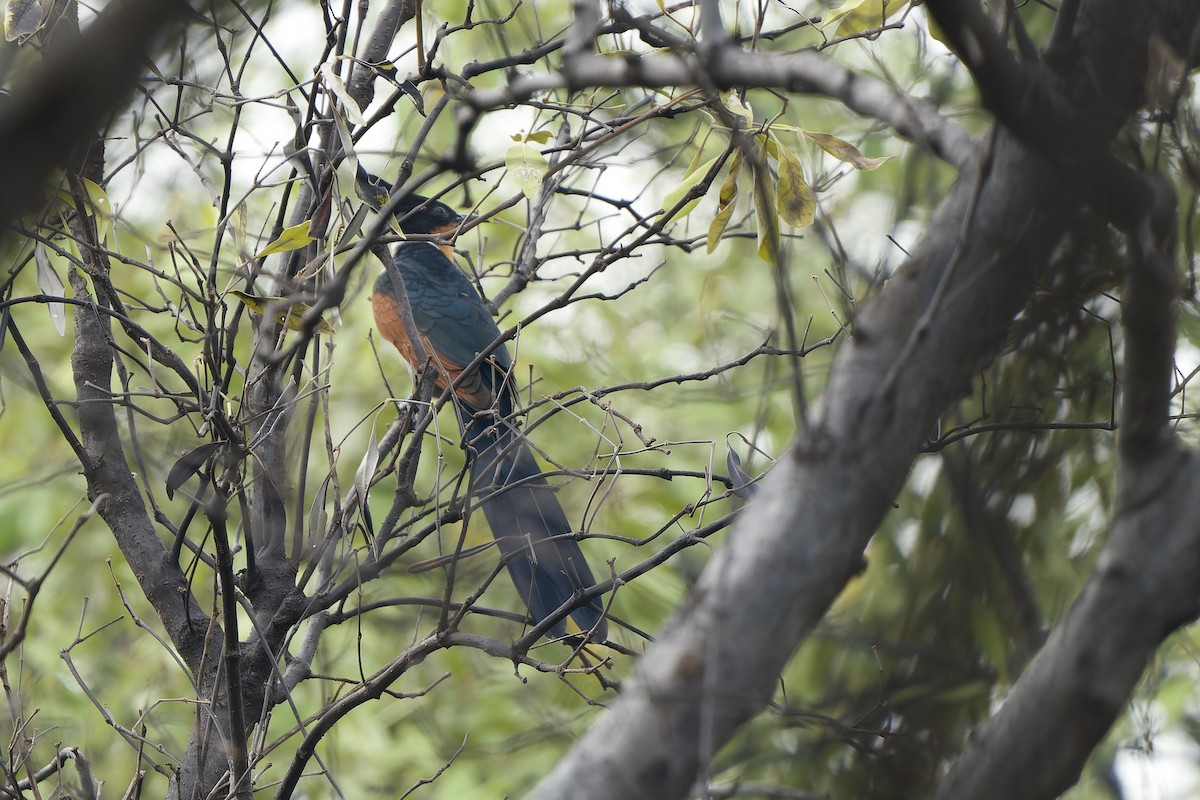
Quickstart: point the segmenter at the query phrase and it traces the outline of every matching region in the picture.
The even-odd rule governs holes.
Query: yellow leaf
[[[941,26],[937,24],[936,20],[926,10],[925,17],[926,22],[930,36],[950,49],[950,44]]]
[[[301,249],[316,240],[309,234],[310,222],[306,220],[299,224],[285,229],[277,239],[273,241],[257,254],[255,258],[263,258],[269,255]]]
[[[729,171],[719,191],[719,205],[718,212],[710,224],[707,234],[706,243],[706,251],[711,254],[720,242],[720,238],[727,226],[734,210],[738,189],[737,179],[742,165],[742,154],[739,150],[734,156]]]
[[[527,143],[521,143],[509,147],[505,156],[505,164],[509,174],[514,180],[527,198],[532,200],[536,199],[543,179],[548,169],[548,162],[542,153]]]
[[[708,228],[706,239],[706,252],[710,254],[715,251],[735,209],[735,204],[731,202],[727,205],[721,206]]]
[[[262,297],[235,290],[229,291],[252,311],[260,315],[271,313],[273,318],[277,323],[285,325],[289,330],[298,331],[303,330],[303,317],[312,307],[303,303],[290,303],[287,298],[277,297]],[[323,317],[319,317],[313,331],[322,334],[334,334],[334,330]]]
[[[844,4],[827,15],[821,25],[824,30],[836,25],[836,35],[847,36],[881,27],[889,17],[908,4],[908,0],[848,0]]]
[[[868,171],[875,169],[892,157],[890,156],[876,157],[866,157],[853,145],[848,142],[830,134],[807,131],[802,132],[825,151],[839,160],[853,165],[856,169]]]
[[[531,141],[543,145],[547,144],[552,139],[553,135],[550,131],[546,131],[542,130],[528,134],[523,139],[528,142]]]
[[[756,135],[756,144],[765,147],[765,151],[772,157],[778,159],[778,151],[780,146],[773,131]]]
[[[702,162],[703,152],[703,142],[697,147],[689,164],[684,173],[685,177],[691,175],[696,172]]]
[[[668,193],[663,200],[663,210],[671,215],[666,219],[682,218],[687,216],[698,205],[700,198],[695,198],[687,202],[675,214],[670,214],[671,210],[683,200],[705,177],[720,158],[719,155],[700,165],[693,164],[685,175],[679,186]]]
[[[729,172],[719,191],[719,201],[722,206],[732,203],[738,193],[738,188],[737,179],[742,165],[743,159],[742,153],[739,149],[734,155],[730,165]]]
[[[740,97],[732,90],[720,92],[720,98],[723,105],[731,112],[744,120],[749,127],[754,123],[753,111],[750,105],[742,101]]]
[[[776,208],[775,189],[766,170],[755,170],[754,198],[758,237],[758,254],[765,262],[775,265],[779,241],[779,228]]]
[[[814,193],[805,180],[800,162],[791,152],[781,146],[778,148],[779,158],[778,164],[777,207],[779,217],[784,221],[796,227],[806,227],[812,224],[815,217],[816,203]]]

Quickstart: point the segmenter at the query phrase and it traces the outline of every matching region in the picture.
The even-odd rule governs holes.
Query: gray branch
[[[733,44],[705,51],[705,56],[664,54],[619,58],[580,54],[566,63],[561,71],[546,74],[518,75],[507,86],[469,92],[463,100],[477,111],[510,106],[552,89],[606,86],[658,88],[695,85],[697,76],[704,74],[715,88],[771,88],[803,94],[820,94],[840,101],[856,113],[888,124],[901,136],[928,147],[941,158],[961,169],[975,159],[978,148],[962,129],[939,115],[936,108],[927,100],[911,97],[882,81],[857,74],[812,50],[785,54],[750,53]]]
[[[960,178],[910,262],[859,315],[854,338],[843,344],[809,430],[778,463],[736,524],[728,546],[718,553],[685,604],[647,655],[608,715],[592,728],[531,795],[535,798],[682,797],[735,728],[765,707],[787,658],[823,616],[849,579],[863,568],[862,552],[901,488],[922,440],[941,410],[968,385],[974,370],[998,349],[1010,322],[1031,295],[1035,278],[1068,224],[1067,188],[1045,169],[1045,164],[1000,134],[990,175],[980,187],[976,170]],[[897,367],[904,377],[884,392],[881,377]],[[941,297],[936,313],[925,313]]]
[[[685,604],[644,659],[612,708],[533,791],[532,798],[683,797],[737,727],[766,706],[784,664],[854,574],[862,569],[862,552],[902,486],[925,433],[943,408],[969,385],[974,370],[997,352],[1012,320],[1030,298],[1035,281],[1084,204],[1062,172],[1013,135],[998,129],[991,148],[960,178],[908,263],[859,314],[853,338],[843,343],[809,429],[780,461],[737,523],[729,545],[716,555]],[[943,788],[942,797],[1050,797],[1069,784],[1128,696],[1150,653],[1172,629],[1195,617],[1200,569],[1196,483],[1200,470],[1162,438],[1145,465],[1160,479],[1156,492],[1122,504],[1112,543],[1078,606],[1059,627],[999,713],[969,747]],[[1126,68],[1144,59],[1146,29],[1130,36],[1128,26],[1084,38],[1080,84],[1068,90],[1082,114],[1091,112],[1086,63],[1103,60],[1105,70]],[[669,58],[597,65],[610,79],[687,81],[679,71],[686,61]],[[765,77],[761,60],[729,58],[711,70],[730,83]],[[817,79],[796,67],[817,55],[782,57],[778,85],[809,92]],[[1116,0],[1097,0],[1091,20],[1123,25]],[[1147,289],[1149,308],[1170,315],[1160,271]],[[1159,2],[1144,10],[1147,19],[1163,20],[1187,4]],[[1159,386],[1148,389],[1146,407],[1162,415]],[[1143,373],[1160,381],[1162,355],[1157,351]],[[1146,342],[1162,343],[1162,328],[1147,324]],[[1121,94],[1124,116],[1135,110],[1135,96]],[[1045,720],[1070,720],[1070,735]],[[1144,549],[1158,552],[1143,572]],[[1097,136],[1110,136],[1111,127],[1096,125]],[[1146,531],[1159,531],[1150,548]]]

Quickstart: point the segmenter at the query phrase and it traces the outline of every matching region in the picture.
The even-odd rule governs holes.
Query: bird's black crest
[[[416,194],[409,194],[402,196],[393,214],[405,234],[432,234],[452,229],[461,223],[464,217],[444,203]],[[378,211],[389,201],[392,186],[386,181],[365,171],[360,165],[357,172],[356,191],[360,198]]]

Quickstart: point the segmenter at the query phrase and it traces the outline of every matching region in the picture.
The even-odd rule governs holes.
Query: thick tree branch
[[[1010,50],[976,0],[930,0],[927,6],[965,66],[970,70],[978,85],[983,103],[1003,123],[1024,140],[1051,154],[1061,154],[1109,141],[1102,130],[1098,136],[1086,130],[1087,121],[1063,95],[1051,76],[1037,66],[1023,63]]]
[[[1122,310],[1125,329],[1124,391],[1118,440],[1118,506],[1110,537],[1093,574],[1079,600],[1055,630],[1032,666],[1024,673],[997,713],[976,731],[939,790],[938,798],[1054,798],[1076,781],[1085,762],[1125,706],[1149,659],[1168,634],[1200,614],[1200,464],[1194,454],[1184,455],[1174,442],[1169,425],[1178,284],[1175,263],[1176,204],[1169,185],[1148,175],[1156,202],[1144,209],[1144,218],[1131,237],[1132,262],[1128,268]],[[1035,724],[1040,719],[1071,720],[1069,725]]]
[[[90,499],[108,493],[109,499],[99,509],[128,562],[137,566],[136,572],[140,585],[156,611],[172,642],[189,668],[198,673],[202,670],[210,621],[189,590],[187,579],[156,534],[134,477],[128,468],[109,391],[112,373],[111,331],[106,314],[78,305],[74,316],[76,332],[72,357],[73,374],[76,387],[81,440],[88,457],[84,469]],[[91,300],[90,293],[83,276],[74,271],[70,277],[76,299]]]
[[[886,123],[902,136],[929,148],[941,158],[961,169],[977,154],[977,147],[961,128],[941,117],[930,102],[908,96],[879,80],[859,75],[812,50],[788,54],[749,53],[734,44],[706,51],[703,59],[696,55],[652,55],[618,58],[590,55],[573,57],[561,71],[546,74],[513,76],[505,87],[470,91],[464,97],[464,102],[477,111],[514,105],[544,91],[561,88],[642,86],[649,88],[693,86],[698,75],[706,75],[716,89],[766,87],[803,94],[821,94],[841,101],[854,112]]]
[[[1146,176],[1155,202],[1145,207],[1143,219],[1128,236],[1132,257],[1127,273],[1121,313],[1125,331],[1125,359],[1122,386],[1124,395],[1120,421],[1119,454],[1124,473],[1118,486],[1132,494],[1125,497],[1126,504],[1138,504],[1137,496],[1157,492],[1158,482],[1143,469],[1144,464],[1159,457],[1172,436],[1168,425],[1172,393],[1179,284],[1176,263],[1176,235],[1177,204],[1171,186],[1156,176]]]
[[[848,579],[862,568],[862,551],[890,506],[933,419],[969,382],[973,370],[998,347],[1014,314],[1028,300],[1039,268],[1046,263],[1070,213],[1063,186],[1041,160],[1001,135],[972,220],[965,219],[980,176],[972,172],[958,182],[911,261],[859,315],[854,339],[844,342],[808,434],[777,464],[734,527],[733,546],[722,549],[705,572],[690,599],[646,657],[612,709],[533,792],[533,798],[682,797],[721,744],[769,700],[780,671],[798,642],[817,624]],[[946,300],[925,334],[909,346],[909,335],[937,294],[955,253],[958,263],[944,291]],[[901,379],[890,393],[880,391],[880,378],[900,361]]]
[[[415,12],[415,3],[410,0],[388,0],[376,23],[368,40],[360,55],[363,64],[357,65],[347,86],[351,96],[365,109],[374,98],[374,81],[379,72],[371,66],[382,63],[398,32],[405,22],[411,19]]]
[[[1077,212],[1080,199],[1050,162],[1001,131],[986,164],[961,178],[909,262],[861,312],[852,339],[843,343],[810,430],[774,468],[734,529],[731,545],[718,552],[685,605],[644,659],[619,700],[533,792],[532,798],[682,797],[731,732],[766,704],[780,671],[798,642],[817,624],[848,579],[861,568],[863,550],[903,482],[924,434],[941,409],[968,385],[974,368],[994,353],[1014,316],[1028,300],[1037,276]],[[1142,640],[1133,676],[1108,672],[1100,660],[1090,666],[1110,691],[1108,702],[1123,703],[1146,655],[1172,627],[1191,617],[1194,600],[1162,610],[1150,635],[1134,613],[1112,618]],[[1085,63],[1143,58],[1136,36],[1115,54],[1100,32],[1081,42]],[[653,74],[647,58],[599,69],[611,78],[659,79],[677,67],[669,59]],[[1176,498],[1175,519],[1196,519],[1190,474],[1178,473],[1166,496]],[[1057,630],[1055,639],[1078,637],[1108,656],[1113,645],[1093,641],[1113,627],[1082,629],[1068,624]],[[1173,578],[1191,582],[1196,549],[1182,560],[1183,541],[1167,548],[1169,558],[1188,561]],[[1079,769],[1090,745],[1059,759],[1058,776]],[[1085,724],[1084,740],[1108,729],[1112,716],[1104,713]],[[1116,562],[1105,559],[1107,580],[1126,582],[1135,579]],[[1042,708],[1033,716],[1011,715],[1017,733],[1028,734],[1031,722],[1046,718]],[[1138,603],[1156,604],[1162,585],[1147,582]],[[1020,775],[1032,761],[996,759],[1009,774]],[[948,790],[945,797],[981,797],[982,782],[971,783],[977,791]],[[745,63],[730,58],[720,81],[731,79]],[[789,88],[799,92],[812,84],[793,71]],[[1105,115],[1128,116],[1135,108],[1128,102]],[[878,376],[891,373],[904,377],[881,387]],[[1179,586],[1180,597],[1195,598],[1195,586]],[[1146,13],[1153,19],[1170,3],[1158,3]],[[1012,791],[988,796],[1041,796]],[[1061,663],[1049,668],[1036,666],[1058,676]],[[1019,754],[1047,753],[1049,745]],[[1140,527],[1131,516],[1122,525]],[[1071,93],[1086,98],[1086,88]]]
[[[179,655],[191,672],[201,702],[191,740],[196,743],[214,731],[223,741],[225,701],[215,679],[218,652],[208,638],[220,628],[200,608],[179,565],[158,537],[137,482],[128,465],[111,391],[117,349],[107,309],[120,301],[110,281],[109,264],[86,203],[80,200],[70,224],[97,295],[93,300],[86,278],[73,268],[69,278],[76,299],[71,367],[76,390],[83,467],[90,499],[105,498],[98,508]],[[109,7],[81,36],[74,5],[62,3],[52,11],[40,80],[17,99],[0,120],[0,142],[7,142],[0,159],[6,159],[7,200],[0,203],[0,219],[19,211],[19,204],[37,196],[46,173],[57,161],[66,162],[76,198],[82,194],[79,177],[101,184],[105,147],[97,132],[102,120],[113,112],[140,73],[142,60],[161,31],[187,8],[184,3],[123,0]],[[215,785],[227,769],[222,747],[189,748],[170,787],[171,797],[192,797]]]
[[[1150,658],[1168,634],[1200,613],[1200,485],[1200,462],[1172,448],[1160,454],[1156,474],[1167,476],[1152,499],[1137,508],[1122,508],[1113,526],[1109,542],[1082,596],[1053,632],[1045,647],[1009,694],[998,712],[974,733],[936,795],[941,800],[1005,800],[1016,797],[1035,799],[1057,797],[1077,780],[1086,759],[1125,707]],[[1070,724],[1045,724],[1045,720],[1062,720]]]
[[[1079,44],[1127,47],[1122,58],[1109,58],[1105,64],[1088,63],[1085,80],[1065,80],[1042,64],[1024,64],[1011,52],[976,0],[929,0],[928,7],[978,84],[983,104],[996,114],[997,120],[1030,146],[1059,166],[1091,206],[1110,221],[1129,232],[1142,222],[1145,210],[1156,202],[1153,187],[1141,174],[1111,153],[1110,144],[1117,129],[1127,116],[1118,112],[1141,103],[1147,56],[1146,43],[1153,25],[1175,20],[1183,27],[1160,30],[1182,48],[1196,22],[1181,11],[1171,12],[1169,3],[1158,4],[1133,20],[1108,17],[1105,2],[1091,3],[1086,10],[1090,40]],[[1098,91],[1097,81],[1112,76],[1112,90]],[[1113,62],[1119,62],[1122,68],[1114,75]]]

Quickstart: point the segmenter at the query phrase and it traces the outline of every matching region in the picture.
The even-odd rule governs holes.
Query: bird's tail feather
[[[516,588],[523,597],[534,620],[540,622],[581,591],[596,583],[562,508],[520,433],[507,419],[478,415],[460,408],[467,439],[474,453],[472,477],[473,494],[482,498],[481,505]],[[608,633],[601,602],[598,598],[576,609],[549,630],[554,638],[588,633],[594,641],[604,641]]]

